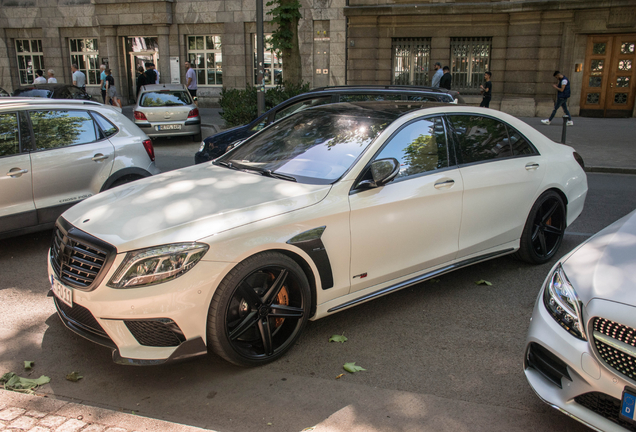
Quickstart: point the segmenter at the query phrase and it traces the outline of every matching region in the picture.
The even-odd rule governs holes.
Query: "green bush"
[[[225,121],[227,127],[232,127],[246,124],[258,117],[257,108],[257,94],[256,87],[249,86],[245,89],[229,89],[223,88],[221,93],[220,104],[222,110],[220,114]],[[270,109],[284,101],[292,97],[309,91],[309,84],[305,83],[300,85],[287,84],[283,84],[267,90],[265,94],[265,102],[266,110]]]

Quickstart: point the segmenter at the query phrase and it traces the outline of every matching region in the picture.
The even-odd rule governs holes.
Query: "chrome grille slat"
[[[636,356],[632,355],[633,351],[627,352],[627,350],[630,346],[636,348],[636,329],[604,318],[596,317],[593,321],[593,331],[605,336],[606,341],[601,340],[601,336],[595,336],[594,339],[595,346],[600,357],[607,365],[624,375],[636,381]],[[606,343],[612,341],[612,339],[621,343]]]

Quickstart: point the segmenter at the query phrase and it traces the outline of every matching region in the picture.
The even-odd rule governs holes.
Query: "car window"
[[[461,163],[470,163],[512,156],[512,151],[509,142],[505,124],[491,118],[471,115],[451,115],[449,118],[458,141],[460,157]]]
[[[28,115],[26,111],[20,111],[19,114],[20,139],[21,143],[21,151],[23,152],[32,150],[32,145],[31,134],[29,126]]]
[[[98,124],[102,131],[105,137],[109,137],[117,133],[118,131],[117,127],[115,126],[101,115],[95,112],[92,112],[94,118]]]
[[[0,113],[0,157],[8,156],[20,153],[18,128],[17,113]]]
[[[448,152],[444,127],[442,119],[438,117],[418,120],[405,126],[391,138],[389,142],[374,159],[396,158],[400,165],[400,171],[397,178],[403,178],[448,167]]]
[[[88,113],[84,111],[68,110],[53,110],[49,111],[33,111],[29,112],[35,138],[36,148],[38,150],[56,148],[93,142],[97,140],[96,127],[93,120]]]
[[[14,94],[15,96],[24,97],[36,97],[49,98],[51,97],[53,92],[51,90],[39,89],[29,89],[27,90],[16,90]]]
[[[190,96],[189,92],[183,91],[165,90],[156,91],[143,93],[140,102],[140,107],[152,107],[175,106],[184,106],[194,104]]]
[[[287,116],[305,109],[329,103],[331,102],[331,96],[323,97],[303,100],[293,104],[278,111],[275,115],[274,121],[279,120]]]
[[[398,101],[402,100],[401,94],[341,94],[339,100],[341,102],[352,102],[375,101]]]
[[[442,97],[438,98],[437,96],[429,95],[408,95],[407,99],[410,101],[435,102],[441,101],[445,101],[445,98]]]
[[[69,96],[69,98],[83,98],[84,94],[84,92],[82,92],[82,90],[76,87],[67,87],[66,90],[68,92]]]
[[[534,147],[528,143],[528,141],[515,129],[508,125],[508,131],[513,152],[514,156],[521,155],[530,155],[538,153]]]

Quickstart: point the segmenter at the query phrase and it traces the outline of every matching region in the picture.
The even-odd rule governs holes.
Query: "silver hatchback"
[[[201,122],[199,111],[187,89],[183,84],[159,84],[155,85],[146,85],[141,87],[136,105],[133,112],[135,124],[140,127],[150,138],[173,136],[191,136],[194,141],[201,141]]]

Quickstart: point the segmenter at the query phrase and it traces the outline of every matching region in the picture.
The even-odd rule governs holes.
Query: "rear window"
[[[14,96],[27,97],[33,97],[50,98],[53,92],[51,90],[41,89],[28,89],[24,90],[18,89],[14,91]]]
[[[188,91],[181,91],[161,90],[163,91],[158,91],[143,93],[140,103],[140,107],[151,107],[174,106],[180,106],[191,105],[193,102]]]

